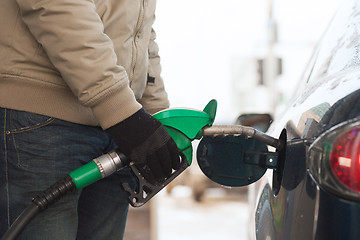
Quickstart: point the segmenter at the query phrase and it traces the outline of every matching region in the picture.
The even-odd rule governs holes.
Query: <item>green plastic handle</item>
[[[192,162],[192,155],[193,151],[191,142],[195,139],[200,139],[202,136],[202,129],[207,126],[211,126],[213,123],[215,118],[217,106],[216,100],[211,100],[206,106],[203,111],[183,108],[179,108],[167,109],[154,114],[154,117],[162,123],[169,134],[174,140],[178,148],[186,158],[190,166]]]

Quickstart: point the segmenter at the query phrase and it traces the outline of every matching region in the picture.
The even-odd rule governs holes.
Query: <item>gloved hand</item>
[[[169,177],[173,169],[177,170],[180,166],[180,157],[176,144],[160,122],[143,109],[140,110],[128,118],[106,130],[114,140],[118,146],[118,149],[122,152],[134,162],[137,168],[143,177],[154,184],[160,184],[165,178]]]

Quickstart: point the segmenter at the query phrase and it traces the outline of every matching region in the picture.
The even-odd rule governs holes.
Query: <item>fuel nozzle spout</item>
[[[239,125],[213,125],[209,127],[205,127],[203,130],[203,134],[202,135],[206,137],[225,136],[242,136],[246,138],[252,138],[273,147],[279,150],[281,150],[284,146],[284,142],[279,139],[274,138],[262,132],[255,129],[255,128]]]

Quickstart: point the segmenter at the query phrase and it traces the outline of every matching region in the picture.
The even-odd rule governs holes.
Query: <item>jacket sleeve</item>
[[[150,113],[153,114],[159,111],[169,107],[170,104],[168,98],[167,91],[166,93],[163,80],[161,76],[161,69],[159,51],[159,47],[155,41],[156,35],[155,31],[152,28],[151,37],[149,43],[149,59],[148,74],[148,78],[147,85],[142,98],[140,102],[145,109]]]
[[[109,127],[126,118],[134,113],[141,108],[140,104],[136,102],[134,95],[129,86],[128,79],[125,69],[117,64],[117,60],[112,41],[104,32],[104,26],[97,12],[93,1],[89,0],[16,0],[19,6],[23,20],[36,40],[39,42],[46,52],[51,62],[59,72],[71,90],[83,105],[92,108],[95,115],[104,129]]]

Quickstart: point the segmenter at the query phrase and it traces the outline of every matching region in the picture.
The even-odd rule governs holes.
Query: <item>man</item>
[[[135,162],[141,173],[150,181],[157,183],[169,176],[172,170],[180,166],[176,145],[160,123],[149,114],[168,107],[169,103],[160,74],[160,64],[153,26],[156,0],[5,0],[0,2],[0,126],[1,130],[0,151],[0,236],[4,234],[10,225],[38,192],[43,190],[69,172],[98,156],[117,147]],[[120,187],[122,181],[131,181],[130,173],[124,170],[77,192],[69,195],[36,217],[27,227],[20,238],[35,239],[122,239],[124,231],[128,206],[126,193]]]

